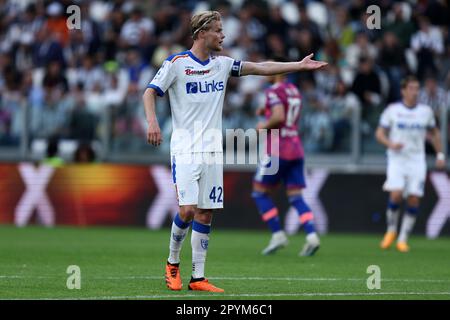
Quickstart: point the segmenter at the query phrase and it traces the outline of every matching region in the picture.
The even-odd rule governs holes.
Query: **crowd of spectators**
[[[274,55],[283,56],[290,60],[298,60],[313,52],[316,59],[328,61],[330,66],[318,72],[289,75],[289,80],[298,85],[303,95],[302,119],[300,129],[306,152],[350,152],[351,129],[359,130],[366,144],[376,144],[373,135],[380,113],[387,104],[400,98],[399,80],[407,74],[416,74],[423,83],[420,100],[431,105],[439,118],[440,108],[448,107],[450,99],[450,9],[448,1],[416,1],[413,6],[409,2],[379,1],[381,29],[369,29],[367,22],[375,17],[366,11],[370,3],[363,0],[285,1],[281,0],[177,1],[160,0],[140,1],[123,0],[107,1],[81,1],[0,0],[0,146],[19,146],[23,129],[27,126],[30,140],[53,137],[89,141],[108,135],[112,152],[130,152],[146,150],[146,125],[141,94],[163,61],[170,55],[190,48],[192,42],[189,25],[192,12],[210,9],[221,12],[225,37],[223,53],[239,60],[263,61]],[[254,127],[258,120],[254,111],[264,103],[264,88],[268,85],[263,77],[248,76],[241,78],[230,78],[224,105],[224,129]],[[164,136],[163,152],[167,151],[171,129],[170,110],[167,97],[157,100],[157,113]],[[65,11],[73,3],[80,8],[80,29],[68,29],[67,19],[74,11]],[[353,129],[355,113],[360,117],[360,126]]]

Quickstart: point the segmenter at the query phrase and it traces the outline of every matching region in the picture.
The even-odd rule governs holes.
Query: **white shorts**
[[[175,154],[171,155],[171,164],[173,181],[176,187],[178,201],[180,206],[187,205],[194,205],[201,209],[219,209],[223,208],[223,201],[224,197],[223,188],[223,153],[219,152],[210,152],[208,153],[197,153]]]
[[[388,191],[398,191],[403,190],[405,196],[411,195],[421,197],[424,195],[424,189],[427,169],[425,160],[419,159],[410,160],[398,159],[389,159],[387,167],[387,178],[383,186],[383,190]]]

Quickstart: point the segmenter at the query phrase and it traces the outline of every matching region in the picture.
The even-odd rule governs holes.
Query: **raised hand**
[[[315,70],[323,67],[327,65],[328,65],[328,63],[323,61],[320,61],[312,60],[313,54],[311,54],[307,56],[302,60],[300,61],[301,69],[302,70]]]

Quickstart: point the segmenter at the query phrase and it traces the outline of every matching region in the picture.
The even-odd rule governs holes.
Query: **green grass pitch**
[[[10,226],[0,226],[0,299],[216,299],[262,299],[450,299],[450,238],[428,240],[423,237],[412,237],[410,243],[412,251],[406,255],[393,250],[381,251],[378,246],[382,235],[346,234],[331,234],[322,237],[322,246],[315,257],[299,257],[298,253],[304,241],[304,233],[291,236],[289,246],[270,256],[261,256],[260,251],[267,244],[270,237],[269,232],[212,230],[205,275],[216,285],[225,289],[225,293],[207,293],[187,291],[187,283],[190,277],[190,236],[185,240],[181,263],[181,270],[184,283],[183,291],[173,292],[166,289],[164,282],[164,266],[168,253],[169,230],[153,231],[137,228],[79,228],[59,227],[48,229],[40,227],[17,228]],[[65,284],[69,276],[66,272],[69,265],[78,265],[81,270],[81,289],[69,290]],[[381,289],[367,289],[367,267],[375,264],[381,269]]]

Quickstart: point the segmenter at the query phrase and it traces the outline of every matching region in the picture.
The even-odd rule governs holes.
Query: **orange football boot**
[[[204,279],[200,281],[192,281],[189,283],[188,290],[199,291],[218,292],[222,293],[224,290],[215,286],[208,282],[208,279],[204,278],[206,279]]]
[[[386,232],[382,241],[380,245],[381,248],[384,249],[388,249],[392,244],[395,240],[397,236],[398,235],[394,232]]]
[[[407,243],[405,242],[398,242],[396,246],[397,250],[404,253],[409,252],[410,249]]]
[[[167,287],[171,290],[174,290],[178,291],[182,289],[182,283],[180,274],[179,265],[173,265],[168,262],[167,261],[166,267],[165,278]]]

